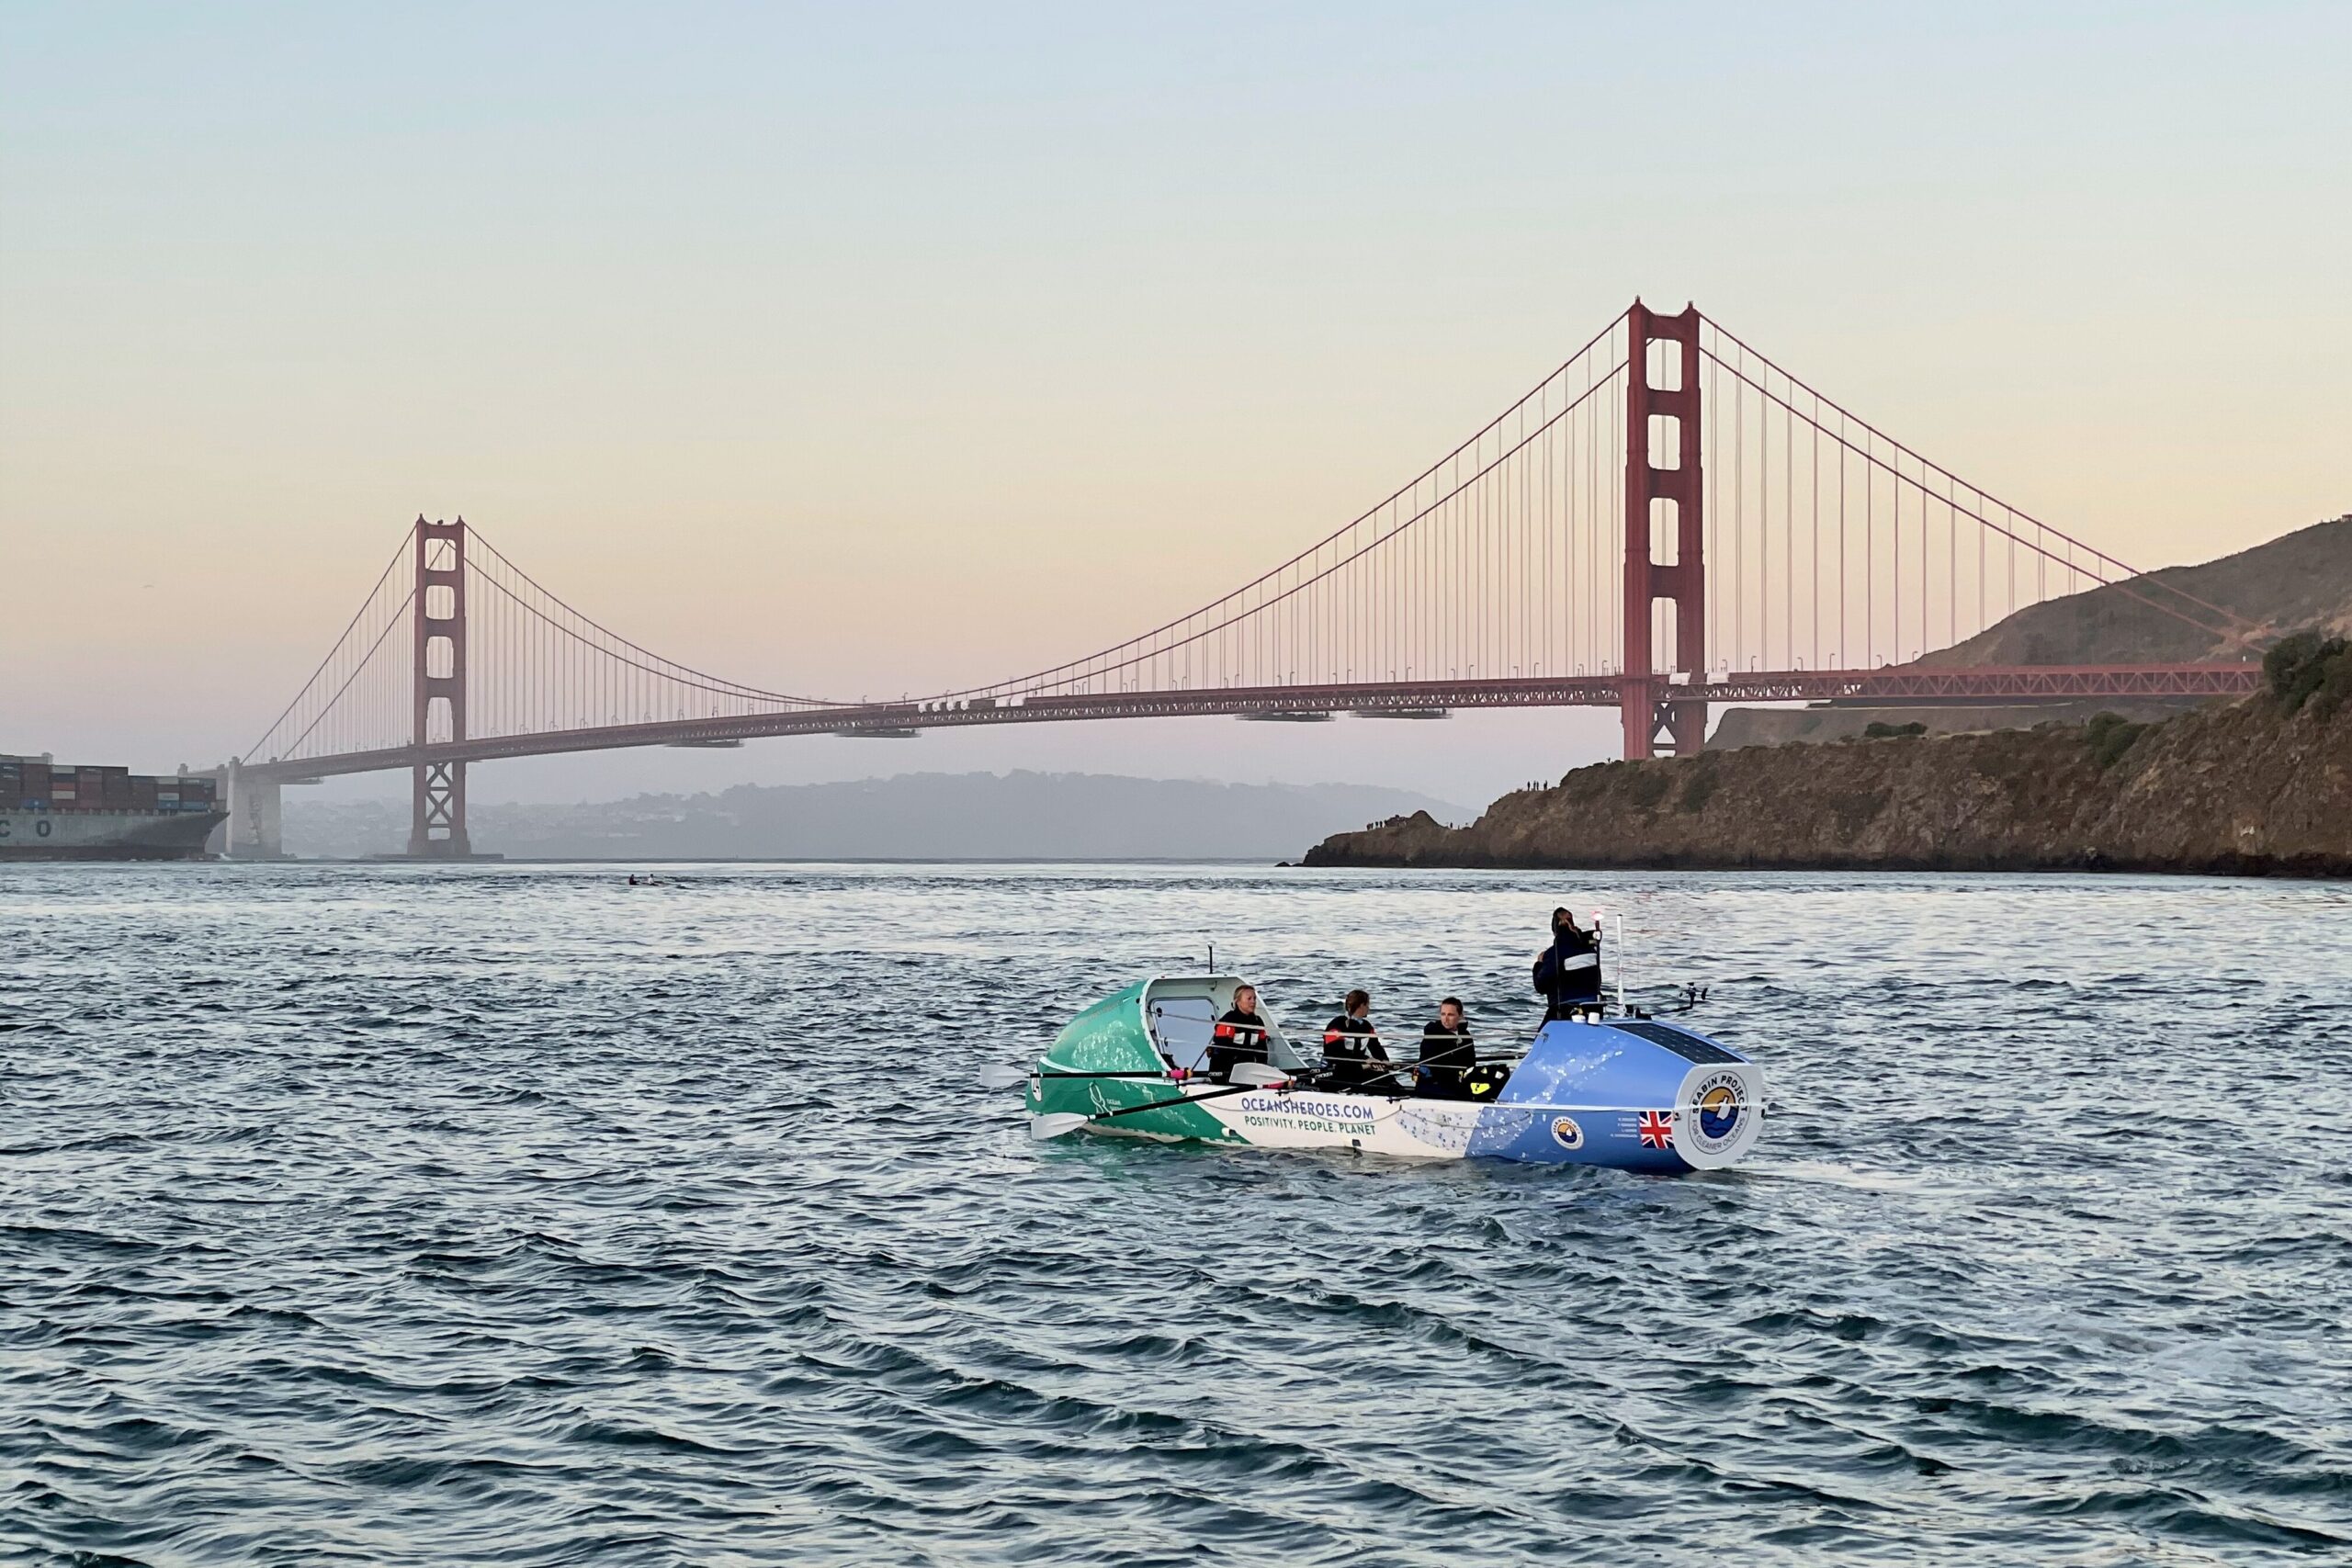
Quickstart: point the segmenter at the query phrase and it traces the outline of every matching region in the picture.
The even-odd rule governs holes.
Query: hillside
[[[1261,785],[1017,772],[1003,775],[920,773],[845,783],[789,786],[740,786],[718,794],[643,795],[626,801],[572,806],[473,804],[469,823],[476,848],[517,858],[650,860],[678,859],[1275,859],[1340,826],[1420,809],[1458,817],[1458,807],[1411,792],[1352,784]],[[406,802],[313,803],[288,790],[284,804],[288,852],[300,856],[344,858],[399,851],[405,845],[410,813]]]
[[[1446,829],[1421,816],[1327,840],[1306,857],[1312,865],[1985,870],[2095,869],[2352,876],[2352,649],[2303,637],[2272,659],[2273,690],[2231,705],[2204,708],[2151,726],[2109,717],[2087,724],[1944,737],[1903,737],[1701,753],[1688,758],[1603,764],[1569,773],[1558,786],[1506,795],[1467,829]]]
[[[1968,640],[1926,654],[1917,662],[1928,665],[2023,665],[2166,662],[2249,656],[2287,633],[2307,629],[2339,635],[2352,630],[2352,515],[2312,525],[2237,553],[2201,564],[2172,568],[2023,608]],[[2237,636],[2214,636],[2154,606],[2171,603],[2204,615],[2176,596],[2176,591],[2241,616],[2252,629]]]
[[[2352,515],[2312,525],[2214,561],[2167,570],[2025,607],[1970,639],[1924,655],[1917,663],[1929,666],[2089,664],[2182,661],[2251,657],[2283,635],[2308,629],[2333,636],[2352,632]],[[2062,706],[1871,708],[1855,706],[1737,707],[1724,710],[1709,745],[1729,749],[1834,739],[1858,735],[1870,722],[1921,723],[1937,734],[2033,725],[2055,718],[2080,723],[2094,716],[2102,704]],[[2178,598],[2174,589],[2243,617],[2247,628],[2231,636],[2215,636],[2154,605],[2177,604],[2212,622],[2220,618]],[[2196,706],[2193,701],[2152,699],[2111,705],[2133,720],[2157,720]]]

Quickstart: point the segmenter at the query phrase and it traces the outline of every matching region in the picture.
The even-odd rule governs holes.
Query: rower
[[[1600,917],[1589,932],[1577,926],[1571,912],[1563,906],[1552,913],[1552,943],[1536,956],[1532,973],[1534,990],[1547,998],[1546,1022],[1569,1017],[1598,1007],[1601,998],[1600,940]]]
[[[1456,1099],[1466,1098],[1464,1079],[1476,1062],[1475,1042],[1467,1026],[1460,998],[1448,996],[1441,1004],[1438,1018],[1425,1025],[1417,1071],[1418,1092],[1427,1097]]]
[[[1210,1078],[1218,1083],[1229,1083],[1231,1069],[1245,1061],[1268,1062],[1266,1021],[1257,1012],[1257,994],[1254,987],[1245,983],[1236,987],[1232,1007],[1216,1021],[1206,1055]]]
[[[1329,1088],[1342,1092],[1360,1089],[1376,1076],[1389,1092],[1396,1092],[1395,1077],[1387,1071],[1390,1060],[1369,1017],[1369,993],[1360,988],[1347,992],[1341,1012],[1328,1023],[1322,1039]],[[1371,1069],[1375,1062],[1383,1070],[1377,1076]]]

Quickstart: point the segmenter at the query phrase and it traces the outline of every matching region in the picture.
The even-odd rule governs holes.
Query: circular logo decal
[[[1582,1147],[1585,1139],[1579,1125],[1572,1117],[1562,1116],[1555,1119],[1551,1124],[1551,1134],[1555,1141],[1563,1148],[1573,1151]]]
[[[1736,1073],[1723,1070],[1702,1080],[1697,1087],[1690,1104],[1694,1114],[1689,1122],[1700,1149],[1710,1154],[1729,1145],[1738,1134],[1745,1111],[1743,1082]]]

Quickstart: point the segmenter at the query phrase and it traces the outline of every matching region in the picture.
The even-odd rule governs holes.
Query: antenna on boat
[[[1208,973],[1213,976],[1216,972],[1214,940],[1207,943],[1208,958]]]
[[[1621,1015],[1630,1016],[1626,1004],[1625,978],[1626,960],[1623,914],[1596,908],[1593,911],[1593,934],[1598,944],[1604,947],[1613,944],[1616,948],[1617,964],[1615,986],[1617,1005]],[[1615,925],[1614,939],[1607,937],[1606,928],[1613,919]],[[1596,997],[1595,1009],[1605,1013],[1605,1003]]]
[[[1624,925],[1623,914],[1615,915],[1616,930],[1617,961],[1616,980],[1617,1000],[1621,1015],[1626,1014],[1626,972],[1628,953],[1625,944]]]

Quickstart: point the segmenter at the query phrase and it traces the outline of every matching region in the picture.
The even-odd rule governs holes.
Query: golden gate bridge
[[[2252,626],[1969,484],[1818,392],[1691,307],[1668,316],[1636,302],[1497,417],[1376,505],[1244,585],[1110,648],[1008,679],[894,703],[847,702],[772,691],[679,664],[610,630],[542,585],[464,521],[417,520],[333,647],[258,741],[226,767],[232,853],[276,853],[279,786],[334,775],[405,768],[412,773],[412,855],[467,855],[466,768],[497,759],[654,745],[728,745],[771,735],[903,733],[934,728],[1202,715],[1310,720],[1343,715],[1430,718],[1464,708],[1589,705],[1618,709],[1627,759],[1699,750],[1711,705],[1736,702],[2037,704],[2088,698],[2230,696],[2253,690],[2257,668],[2245,660],[2130,665],[1918,663],[2030,604],[2102,585],[2197,629],[2218,651],[2251,655]]]

